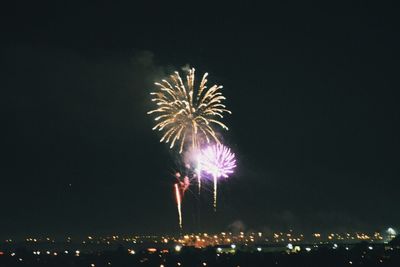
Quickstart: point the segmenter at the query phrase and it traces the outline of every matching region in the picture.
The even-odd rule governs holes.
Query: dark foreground
[[[129,251],[122,246],[115,250],[96,252],[65,251],[53,252],[42,251],[39,255],[37,252],[21,248],[12,253],[3,253],[0,257],[0,267],[11,267],[15,266],[22,267],[47,266],[64,267],[99,267],[152,266],[156,267],[183,266],[193,267],[218,266],[240,267],[273,266],[367,266],[400,266],[400,247],[393,247],[382,245],[372,247],[366,244],[359,244],[350,249],[343,246],[335,248],[328,246],[299,251],[279,250],[274,251],[274,248],[259,248],[236,249],[216,247],[211,247],[204,249],[196,249],[192,247],[183,247],[178,251],[174,249],[165,250],[155,249],[136,251]]]

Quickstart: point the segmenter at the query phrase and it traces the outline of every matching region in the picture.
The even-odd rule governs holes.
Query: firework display
[[[236,166],[235,154],[231,152],[230,148],[227,147],[221,144],[217,144],[215,145],[209,146],[201,151],[199,158],[201,169],[207,173],[212,175],[214,186],[214,209],[216,209],[217,203],[217,180],[221,177],[227,178],[231,174],[232,174]]]
[[[152,101],[156,104],[157,108],[148,112],[148,114],[156,114],[155,120],[156,124],[152,130],[164,131],[160,142],[170,143],[170,148],[174,147],[175,143],[179,142],[179,154],[183,151],[185,144],[191,144],[192,148],[197,148],[203,143],[213,141],[220,143],[214,128],[216,125],[228,131],[228,127],[220,121],[223,117],[224,112],[231,113],[222,102],[225,98],[221,92],[222,86],[214,85],[208,89],[207,84],[207,73],[204,74],[199,85],[195,87],[195,69],[193,68],[188,71],[185,83],[178,72],[170,76],[170,81],[164,80],[160,83],[155,83],[160,89],[156,92],[150,92],[153,97]]]
[[[217,182],[220,177],[228,177],[233,171],[236,166],[235,155],[226,147],[221,144],[218,129],[228,130],[227,126],[221,122],[225,113],[232,114],[223,103],[225,99],[221,91],[222,85],[214,85],[208,88],[207,83],[208,73],[205,73],[198,84],[195,83],[195,69],[192,68],[187,71],[186,79],[184,81],[177,71],[168,78],[154,84],[159,88],[155,91],[150,93],[152,97],[151,101],[156,105],[156,108],[148,112],[149,115],[155,115],[154,119],[156,123],[153,129],[163,133],[159,142],[169,143],[171,149],[177,146],[178,154],[184,162],[183,150],[187,154],[191,154],[191,164],[184,164],[188,174],[181,178],[181,173],[176,173],[175,177],[177,181],[174,185],[175,196],[177,205],[179,224],[181,230],[183,226],[182,217],[182,203],[184,195],[190,185],[191,178],[197,180],[198,192],[200,195],[202,183],[210,175],[212,176],[214,188],[214,210],[216,210],[217,204]]]

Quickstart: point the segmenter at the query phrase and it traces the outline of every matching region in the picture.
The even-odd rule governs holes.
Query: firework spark
[[[175,183],[174,188],[175,186],[175,192],[177,204],[178,214],[179,224],[179,226],[182,230],[182,220],[181,203],[181,197],[179,189],[178,183]]]
[[[206,86],[208,73],[204,74],[198,86],[195,86],[195,69],[193,68],[188,71],[185,82],[181,79],[179,71],[170,76],[170,81],[164,80],[160,83],[155,83],[159,88],[159,90],[151,93],[153,97],[152,101],[157,105],[157,108],[148,112],[148,114],[156,114],[155,120],[156,124],[152,130],[164,131],[160,142],[170,143],[170,148],[173,148],[176,143],[179,144],[179,153],[182,153],[183,149],[186,144],[191,144],[193,148],[197,148],[203,143],[213,140],[219,144],[219,140],[214,130],[214,126],[221,127],[228,131],[228,127],[220,121],[222,119],[225,112],[231,114],[222,103],[225,99],[220,90],[223,86],[214,85],[209,88]]]
[[[185,193],[188,189],[190,185],[190,180],[188,176],[185,176],[183,180],[183,181],[180,182],[180,186],[182,193],[183,197]]]
[[[197,160],[196,175],[197,176],[198,188],[198,193],[200,196],[201,190],[201,168],[200,163],[198,158]]]
[[[214,144],[216,145],[209,146],[202,150],[199,159],[200,165],[202,170],[212,175],[213,180],[214,184],[214,210],[216,210],[217,204],[217,180],[221,177],[227,178],[231,174],[232,174],[236,166],[235,154],[231,152],[229,148],[221,144]]]
[[[178,215],[179,221],[179,226],[182,230],[183,223],[182,222],[182,203],[185,192],[187,191],[190,186],[190,180],[188,176],[184,176],[182,180],[181,177],[181,175],[178,171],[175,175],[176,178],[178,182],[174,184],[175,196],[177,204]]]

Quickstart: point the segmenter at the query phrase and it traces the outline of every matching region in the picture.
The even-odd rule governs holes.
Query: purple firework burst
[[[236,166],[235,154],[231,152],[229,148],[224,146],[220,144],[216,144],[208,147],[202,150],[199,159],[200,170],[208,173],[212,175],[214,187],[214,201],[213,205],[214,207],[214,211],[216,211],[217,205],[217,182],[218,178],[223,177],[227,178],[231,174],[232,174]]]
[[[199,161],[201,170],[206,172],[210,174],[215,178],[225,177],[226,178],[233,173],[236,166],[235,154],[231,152],[230,148],[227,147],[221,144],[218,144],[209,146],[202,150]]]

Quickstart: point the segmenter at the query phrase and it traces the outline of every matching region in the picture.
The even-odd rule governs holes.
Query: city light
[[[387,230],[387,232],[389,235],[396,236],[397,234],[396,230],[391,227],[390,226]]]

